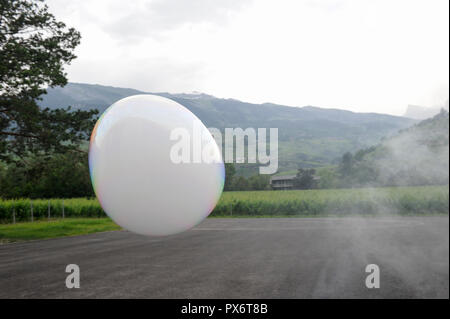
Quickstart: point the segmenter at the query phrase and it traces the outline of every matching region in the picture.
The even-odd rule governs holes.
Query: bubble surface
[[[92,183],[97,197],[104,211],[119,225],[126,229],[139,234],[155,236],[175,234],[194,227],[210,214],[220,197],[223,189],[224,179],[224,168],[219,149],[212,136],[200,120],[191,112],[183,106],[172,100],[154,95],[135,95],[118,101],[112,105],[101,115],[92,132],[89,151],[89,165]],[[215,161],[198,161],[199,151],[204,145]],[[177,155],[184,150],[183,158],[190,160],[177,163],[171,155]],[[175,149],[179,152],[174,152],[174,146],[187,140],[189,148]],[[173,132],[181,130],[188,133],[183,140],[181,136],[172,136]],[[201,135],[200,141],[198,135],[199,131]]]

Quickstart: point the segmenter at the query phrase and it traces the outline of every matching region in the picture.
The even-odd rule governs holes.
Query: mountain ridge
[[[264,128],[277,127],[279,132],[279,163],[281,171],[293,169],[300,167],[315,167],[327,165],[334,163],[346,152],[353,151],[376,144],[383,138],[414,124],[415,120],[397,116],[375,113],[360,113],[344,110],[323,108],[312,106],[299,107],[287,106],[271,103],[258,104],[245,102],[234,99],[222,99],[203,93],[179,93],[175,94],[166,92],[150,93],[128,88],[121,88],[81,83],[69,83],[64,87],[49,88],[46,93],[38,103],[43,107],[55,108],[71,106],[75,109],[90,109],[97,108],[101,113],[113,103],[122,98],[136,94],[153,94],[163,96],[173,100],[183,105],[196,115],[208,127],[214,127],[222,130],[227,127],[234,128]],[[238,172],[247,175],[256,172],[256,166],[251,164],[243,164],[238,166]]]
[[[404,116],[410,118],[418,120],[423,120],[429,118],[431,118],[438,114],[443,109],[447,111],[449,111],[449,101],[447,100],[442,106],[427,107],[416,105],[408,105],[406,112],[405,111]]]
[[[230,101],[253,105],[270,106],[286,108],[310,109],[319,110],[345,112],[355,114],[360,114],[377,115],[398,118],[408,118],[404,115],[393,115],[384,113],[372,112],[360,112],[330,107],[321,107],[310,105],[301,106],[291,105],[285,105],[272,102],[256,103],[248,102],[233,98],[221,98],[202,92],[193,92],[189,93],[183,92],[176,93],[162,92],[149,92],[130,88],[126,88],[96,84],[92,84],[77,82],[70,82],[64,87],[56,87],[47,89],[49,93],[42,95],[43,102],[38,102],[39,105],[44,106],[50,100],[52,104],[49,108],[53,108],[57,107],[53,98],[49,98],[47,97],[52,96],[54,91],[58,91],[60,90],[66,92],[67,87],[78,86],[93,87],[120,91],[124,92],[123,97],[131,96],[128,94],[151,94],[171,97],[191,99],[206,98]],[[112,99],[107,101],[111,104],[118,100]],[[64,100],[63,104],[67,104]]]
[[[354,156],[347,154],[344,168],[349,171],[347,184],[359,187],[368,185],[377,186],[433,185],[448,184],[449,178],[449,113],[442,109],[440,113],[431,118],[426,119],[408,128],[402,130],[392,137],[384,139],[378,145],[357,151]]]

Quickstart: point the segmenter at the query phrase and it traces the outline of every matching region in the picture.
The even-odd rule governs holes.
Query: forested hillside
[[[443,109],[439,114],[430,119],[425,120],[407,129],[401,131],[393,137],[384,139],[379,145],[358,151],[353,156],[350,152],[344,155],[339,168],[343,185],[355,186],[370,185],[376,186],[421,185],[449,184],[449,113]]]
[[[185,106],[200,118],[207,127],[226,128],[248,128],[271,127],[278,128],[279,134],[279,165],[280,171],[294,170],[300,167],[318,167],[335,162],[346,152],[351,152],[378,143],[383,137],[392,135],[401,129],[413,124],[414,120],[402,117],[371,113],[356,113],[342,110],[321,108],[309,106],[303,107],[291,107],[267,103],[263,104],[253,104],[231,99],[222,99],[206,94],[182,94],[154,93],[174,100]],[[78,83],[69,83],[64,87],[50,88],[40,103],[41,106],[53,108],[71,106],[76,109],[90,110],[95,108],[102,112],[110,105],[120,99],[131,95],[145,93],[136,90]],[[257,165],[239,165],[238,173],[248,176],[257,173]]]

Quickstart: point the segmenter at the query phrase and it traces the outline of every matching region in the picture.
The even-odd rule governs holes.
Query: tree
[[[233,182],[233,186],[232,189],[238,191],[244,191],[249,190],[249,184],[247,179],[246,178],[242,176],[238,176]]]
[[[338,175],[335,169],[333,168],[325,168],[318,170],[318,175],[320,179],[318,183],[318,188],[323,189],[329,189],[336,188],[339,186],[339,182]]]
[[[248,179],[249,187],[252,190],[264,190],[269,188],[270,180],[270,175],[263,175],[257,174],[259,175],[254,175],[252,176]]]
[[[63,69],[64,65],[70,63],[75,57],[73,51],[80,42],[81,34],[72,28],[67,28],[64,23],[56,20],[41,0],[34,1],[26,0],[0,0],[0,160],[11,161],[23,161],[31,154],[47,154],[78,150],[78,145],[84,140],[88,140],[90,132],[95,123],[94,115],[99,111],[71,111],[70,108],[53,110],[40,108],[36,102],[42,94],[46,94],[46,87],[62,86],[68,83]]]
[[[17,198],[21,197],[38,198],[59,198],[82,197],[90,197],[94,195],[90,179],[88,166],[85,153],[68,153],[66,154],[56,154],[47,159],[43,157],[32,157],[28,158],[28,165],[25,166],[20,163],[11,163],[6,167],[0,166],[0,197],[7,198]]]
[[[352,153],[348,152],[343,155],[339,168],[339,171],[342,177],[345,177],[350,175],[352,171],[353,166],[353,162],[354,162]]]
[[[299,168],[296,176],[294,179],[294,188],[301,189],[311,189],[316,188],[316,182],[314,177],[315,173],[315,169],[303,169]]]
[[[233,164],[231,163],[225,163],[225,175],[224,190],[227,191],[232,190],[233,181],[236,170]]]

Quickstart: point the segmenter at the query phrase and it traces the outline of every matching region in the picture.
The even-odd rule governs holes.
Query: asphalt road
[[[148,238],[123,231],[30,242],[0,245],[0,298],[249,298],[449,298],[449,217],[406,218],[313,218],[273,219],[209,219],[190,231],[170,237]],[[81,288],[69,289],[65,287],[66,264],[78,264],[81,272]],[[368,289],[365,285],[367,264],[378,264],[380,271],[380,289]]]

